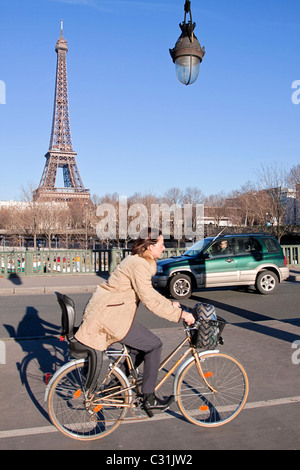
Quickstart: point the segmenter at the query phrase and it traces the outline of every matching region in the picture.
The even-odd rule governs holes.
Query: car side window
[[[266,248],[268,252],[278,252],[279,250],[278,246],[275,240],[271,238],[267,238],[263,240]]]
[[[250,237],[238,237],[240,238],[236,238],[236,243],[235,250],[236,254],[246,254],[251,252],[251,241]]]
[[[233,250],[233,243],[232,239],[224,239],[220,240],[217,240],[210,246],[206,252],[209,258],[221,257],[224,256],[233,255],[234,251]]]
[[[243,254],[248,255],[246,254],[251,254],[251,252],[261,252],[262,248],[259,242],[259,241],[252,237],[239,237],[237,238],[236,239],[235,252],[238,256],[238,254]]]
[[[262,247],[260,243],[257,239],[253,238],[252,239],[252,251],[261,252],[262,252]]]

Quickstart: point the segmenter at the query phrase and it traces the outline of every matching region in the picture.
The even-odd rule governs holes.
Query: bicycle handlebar
[[[200,321],[196,319],[193,312],[193,308],[192,307],[188,307],[184,305],[180,304],[180,307],[185,311],[192,314],[194,316],[195,320],[195,321],[193,324],[189,325],[182,319],[183,325],[185,330],[199,329],[200,325]]]
[[[193,324],[189,325],[183,320],[182,320],[185,331],[196,330],[198,330],[200,326],[200,324],[201,324],[199,320],[196,320]]]

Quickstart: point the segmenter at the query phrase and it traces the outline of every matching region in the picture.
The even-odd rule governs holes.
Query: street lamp
[[[183,23],[179,24],[182,33],[176,43],[174,48],[169,50],[174,63],[175,63],[176,73],[178,80],[182,83],[186,85],[192,84],[197,80],[199,72],[199,67],[205,54],[205,47],[201,47],[200,43],[194,34],[194,31],[196,24],[192,22],[191,5],[191,1],[186,0],[184,8],[185,14]],[[186,21],[187,13],[191,19],[187,22]]]

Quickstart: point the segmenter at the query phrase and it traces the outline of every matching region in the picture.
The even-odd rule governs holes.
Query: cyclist
[[[173,395],[163,400],[156,397],[154,391],[157,380],[162,348],[162,342],[158,337],[135,321],[135,314],[140,301],[153,313],[170,321],[179,322],[182,318],[189,325],[194,323],[194,318],[192,314],[182,310],[179,303],[168,300],[153,288],[151,280],[156,271],[156,261],[165,249],[163,236],[158,230],[147,228],[135,242],[132,249],[132,254],[128,256],[119,264],[106,282],[98,286],[86,307],[81,324],[75,336],[78,341],[92,348],[102,351],[106,350],[110,345],[116,342],[121,342],[129,347],[136,367],[144,360],[143,381],[143,405],[148,416],[152,417],[155,409],[166,410],[173,401]]]

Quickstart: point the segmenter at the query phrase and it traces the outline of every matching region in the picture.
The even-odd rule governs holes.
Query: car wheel
[[[278,285],[278,278],[276,274],[271,271],[263,271],[258,274],[256,281],[256,289],[262,294],[267,295],[273,293],[276,289]]]
[[[169,287],[170,295],[174,298],[178,300],[186,299],[190,297],[192,293],[192,284],[191,279],[188,275],[180,274],[175,274],[171,279]]]

